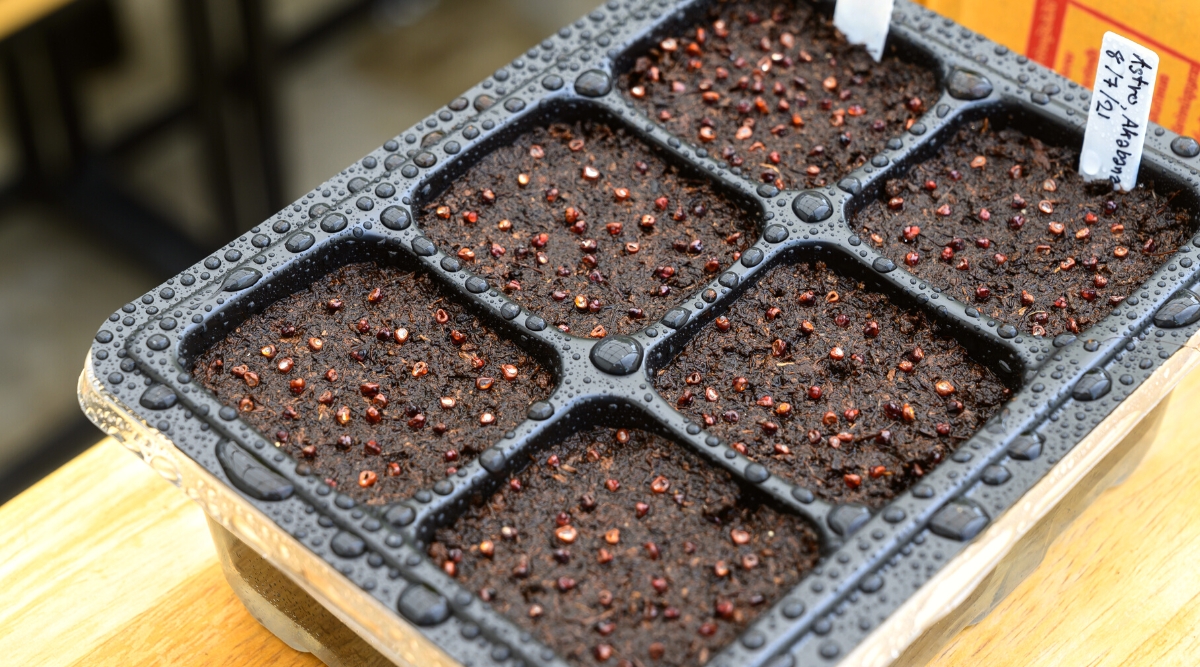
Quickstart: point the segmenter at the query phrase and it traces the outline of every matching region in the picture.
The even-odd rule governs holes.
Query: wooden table
[[[295,652],[251,619],[224,580],[200,509],[115,442],[107,439],[1,508],[0,516],[0,662],[16,665],[86,666],[164,664],[239,666],[320,665],[314,656]],[[985,619],[960,633],[930,666],[993,665],[1130,666],[1195,665],[1200,659],[1200,483],[1194,412],[1200,404],[1200,375],[1197,371],[1177,388],[1145,461],[1124,484],[1101,495],[1052,546],[1043,564]]]

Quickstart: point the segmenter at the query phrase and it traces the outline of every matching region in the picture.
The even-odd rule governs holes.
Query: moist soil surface
[[[1080,154],[1074,149],[1047,145],[1014,129],[995,130],[982,121],[967,125],[932,158],[914,167],[905,177],[888,181],[883,196],[857,215],[851,226],[899,265],[902,261],[914,274],[985,313],[1035,336],[1075,334],[1097,323],[1140,286],[1189,236],[1193,226],[1188,213],[1171,208],[1176,192],[1156,192],[1151,182],[1128,193],[1112,192],[1107,183],[1086,184],[1076,170]]]
[[[420,212],[419,224],[444,252],[460,257],[468,269],[484,277],[510,298],[563,330],[581,336],[632,333],[659,317],[711,277],[734,262],[757,238],[756,218],[712,190],[707,182],[684,176],[626,133],[601,124],[588,122],[534,129],[486,156]]]
[[[658,42],[619,79],[619,87],[648,115],[663,123],[668,130],[706,147],[713,158],[722,159],[756,181],[775,182],[781,188],[818,187],[833,183],[881,150],[888,138],[899,135],[937,100],[939,92],[932,72],[888,53],[876,64],[862,46],[850,46],[828,19],[804,3],[781,3],[776,0],[755,0],[748,2],[717,2],[704,21]]]
[[[548,395],[553,377],[517,346],[501,338],[461,308],[443,297],[427,277],[372,263],[346,265],[253,316],[198,358],[193,374],[224,403],[238,408],[242,418],[322,477],[361,502],[381,504],[407,496],[448,476],[520,422],[529,404]]]
[[[796,584],[818,559],[817,536],[799,516],[774,511],[744,490],[725,472],[706,463],[676,443],[646,433],[602,429],[575,435],[537,455],[534,461],[508,485],[448,527],[439,529],[428,553],[465,586],[574,665],[702,665]]]
[[[930,471],[982,425],[1006,401],[1009,392],[987,368],[973,361],[954,339],[941,335],[921,312],[898,309],[884,294],[869,292],[854,280],[842,277],[819,263],[778,267],[736,301],[727,314],[700,332],[656,379],[656,387],[676,408],[772,471],[830,501],[881,506]]]

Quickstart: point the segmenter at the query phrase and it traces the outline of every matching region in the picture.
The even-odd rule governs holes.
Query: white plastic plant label
[[[890,24],[894,0],[837,0],[833,18],[835,27],[843,33],[851,44],[862,44],[877,63],[881,60]]]
[[[1134,189],[1147,132],[1160,56],[1152,50],[1114,33],[1106,31],[1101,44],[1092,100],[1085,133],[1079,169],[1086,180],[1109,180],[1119,190],[1128,191]]]

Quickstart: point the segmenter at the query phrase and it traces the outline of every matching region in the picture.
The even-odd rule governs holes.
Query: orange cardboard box
[[[1193,136],[1200,135],[1200,103],[1197,99],[1200,74],[1200,39],[1195,38],[1195,28],[1200,25],[1200,0],[916,0],[921,4],[1051,68],[1088,88],[1092,88],[1101,38],[1105,32],[1112,31],[1153,49],[1160,55],[1160,66],[1150,120],[1178,133]]]

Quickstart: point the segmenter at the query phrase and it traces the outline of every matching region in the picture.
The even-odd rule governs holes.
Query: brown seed
[[[488,377],[477,377],[475,384],[477,390],[484,391],[490,390],[494,384],[494,378]]]
[[[479,423],[484,426],[493,424],[496,419],[493,413],[489,412],[485,412],[480,415],[479,419]]]
[[[1128,248],[1121,246],[1114,247],[1113,254],[1115,258],[1122,259],[1128,256],[1129,252]]]
[[[313,337],[308,338],[308,346],[312,351],[317,352],[321,351],[323,347],[323,341],[319,338]]]
[[[987,162],[987,158],[981,155],[980,156],[976,156],[971,160],[970,165],[973,168],[982,168],[986,166]]]
[[[1048,229],[1053,235],[1059,236],[1063,235],[1065,231],[1065,225],[1060,222],[1055,222],[1053,221],[1048,224]]]
[[[337,410],[335,414],[337,420],[339,424],[345,425],[349,423],[351,419],[351,412],[348,406],[343,406]]]
[[[407,342],[409,338],[409,333],[407,329],[403,328],[397,328],[393,333],[393,337],[396,342],[400,344],[403,344]]]
[[[840,347],[835,346],[830,350],[829,354],[829,358],[833,360],[838,361],[843,360],[845,356],[844,350]]]
[[[583,179],[587,181],[593,182],[599,179],[601,173],[596,169],[589,165],[588,165],[583,168],[582,175]]]
[[[651,584],[653,588],[657,593],[662,594],[668,591],[669,585],[666,579],[661,577],[652,578]]]
[[[289,373],[294,367],[294,360],[290,357],[283,357],[277,364],[277,370],[281,373]]]
[[[665,477],[660,475],[651,482],[651,490],[657,494],[663,494],[670,488],[670,482]]]
[[[735,529],[730,530],[730,535],[731,539],[735,545],[741,546],[749,543],[750,539],[750,533],[742,529]]]
[[[479,548],[481,555],[490,558],[494,555],[495,549],[494,543],[490,540],[485,540],[480,543]]]
[[[597,560],[599,564],[605,564],[611,562],[614,558],[613,554],[606,549],[605,548],[601,548],[598,553]]]
[[[575,528],[569,525],[565,525],[558,528],[555,532],[556,537],[562,542],[566,544],[571,544],[576,541],[578,534]]]
[[[719,400],[719,395],[715,388],[711,387],[707,387],[704,392],[706,401],[711,402],[715,402]]]
[[[607,543],[611,545],[615,545],[619,543],[620,539],[620,530],[615,528],[609,530],[605,532],[604,538]]]
[[[331,368],[326,371],[324,376],[327,381],[332,382],[337,382],[339,378],[338,370]]]
[[[296,395],[302,394],[307,384],[303,378],[295,378],[289,382],[290,392]]]
[[[940,396],[944,397],[954,393],[955,389],[953,385],[947,380],[940,380],[935,383],[935,390],[938,394]]]
[[[605,487],[611,492],[616,492],[620,487],[620,481],[611,478],[606,480]]]
[[[729,330],[731,326],[729,319],[723,315],[718,317],[715,321],[716,326],[720,331],[724,332]]]
[[[513,381],[518,377],[518,370],[516,366],[511,364],[501,364],[502,375],[506,380]]]
[[[367,488],[373,486],[376,482],[378,477],[375,472],[369,470],[365,470],[359,473],[358,481],[359,487]]]
[[[593,654],[596,660],[600,662],[604,662],[612,657],[614,650],[612,646],[607,644],[597,644],[593,650]]]
[[[1037,208],[1041,213],[1046,214],[1052,214],[1054,210],[1054,206],[1052,202],[1048,200],[1041,200],[1038,204]]]

